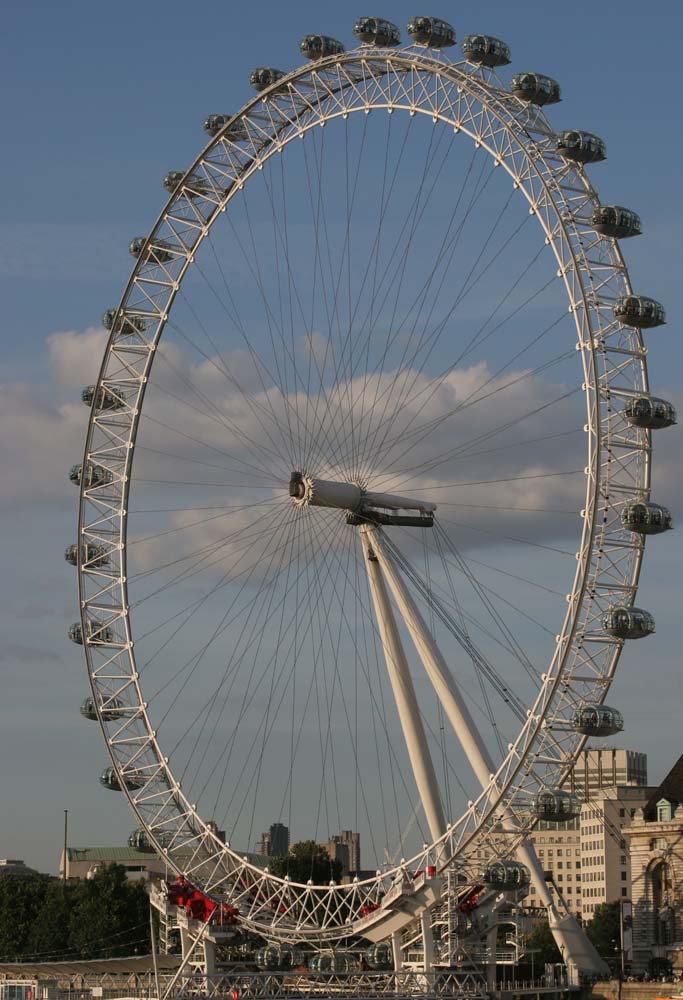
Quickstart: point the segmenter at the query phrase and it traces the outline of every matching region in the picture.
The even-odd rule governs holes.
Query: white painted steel
[[[470,764],[482,787],[486,789],[495,778],[495,764],[460,692],[456,681],[394,562],[386,546],[381,529],[365,526],[364,545],[370,544],[427,674],[455,734],[461,744]],[[540,899],[548,910],[550,927],[556,941],[569,966],[573,966],[577,973],[603,975],[609,972],[609,968],[580,929],[574,918],[567,914],[561,918],[555,906],[544,878],[544,874],[531,842],[520,839],[516,847],[516,857],[529,868],[532,882]],[[521,832],[517,817],[509,807],[501,805],[499,815],[506,829],[513,834]],[[381,614],[385,612],[381,605],[377,608]],[[367,550],[365,556],[370,565]]]
[[[557,735],[545,720],[569,719],[579,703],[604,701],[622,646],[611,641],[587,643],[582,640],[616,596],[634,600],[644,542],[624,530],[618,514],[626,500],[650,495],[650,433],[627,425],[612,400],[649,392],[641,333],[615,322],[610,305],[632,289],[617,243],[592,231],[589,216],[599,201],[582,167],[562,160],[554,150],[554,130],[543,113],[509,96],[491,75],[419,49],[391,51],[362,48],[300,68],[248,103],[205,148],[186,173],[205,177],[210,195],[189,198],[181,185],[155,223],[147,245],[162,239],[172,246],[171,260],[162,264],[140,254],[116,315],[132,317],[141,328],[124,336],[115,319],[94,395],[107,390],[126,402],[119,410],[99,413],[93,402],[83,460],[97,462],[111,473],[111,483],[80,489],[79,539],[104,547],[110,559],[108,567],[83,564],[83,546],[78,546],[78,571],[84,646],[92,692],[107,747],[134,813],[172,869],[185,874],[209,893],[224,894],[243,909],[245,926],[268,927],[270,935],[291,937],[294,913],[299,937],[321,940],[340,938],[358,924],[360,911],[393,876],[390,872],[355,887],[317,887],[310,925],[295,901],[312,890],[265,875],[217,838],[182,791],[150,720],[136,664],[130,623],[126,561],[128,494],[139,416],[155,351],[180,285],[199,245],[239,189],[268,158],[307,131],[332,119],[377,108],[427,115],[468,135],[505,170],[541,227],[567,292],[568,307],[575,321],[586,406],[587,452],[585,518],[574,579],[568,588],[567,616],[559,628],[555,653],[543,676],[539,695],[507,755],[483,791],[440,841],[410,861],[418,869],[440,852],[466,859],[475,842],[487,843],[487,820],[505,805],[527,802],[535,788],[561,783],[586,739],[570,732]],[[86,628],[89,615],[112,631],[111,642],[89,641]],[[141,788],[128,789],[123,780],[130,772],[145,778]],[[268,901],[267,909],[239,887],[246,883]],[[234,142],[227,133],[238,122],[248,138]],[[115,718],[100,711],[115,698],[120,707]]]
[[[381,572],[374,551],[375,531],[364,524],[359,530],[376,618],[389,676],[414,776],[433,840],[438,841],[446,832],[446,822],[439,787],[421,719],[419,707],[409,667]]]

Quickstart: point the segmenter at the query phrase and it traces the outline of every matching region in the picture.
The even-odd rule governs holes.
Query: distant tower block
[[[268,855],[273,856],[277,856],[281,857],[286,856],[289,852],[289,828],[280,822],[276,822],[270,826]]]

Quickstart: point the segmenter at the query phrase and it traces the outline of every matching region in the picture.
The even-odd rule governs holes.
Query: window
[[[622,871],[621,874],[621,881],[626,881],[627,879],[627,875],[625,871]]]
[[[621,893],[622,897],[626,897],[627,895],[627,888],[623,887],[622,886]]]
[[[557,850],[557,857],[561,857],[563,855],[563,851],[561,848]]]
[[[563,868],[563,863],[562,861],[558,861],[556,867],[559,870]]]
[[[620,818],[624,818],[625,816],[625,810],[624,808],[620,808],[619,811],[619,816]]]

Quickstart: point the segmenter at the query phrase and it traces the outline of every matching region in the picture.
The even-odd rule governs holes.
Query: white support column
[[[367,532],[377,559],[422,662],[449,721],[482,787],[488,786],[495,772],[493,761],[451,673],[417,606],[413,600],[386,546],[381,530],[375,527],[368,527]],[[516,850],[517,858],[529,868],[531,881],[548,911],[550,927],[557,942],[568,963],[587,971],[604,972],[606,965],[571,915],[561,915],[557,911],[532,845],[526,840]],[[508,808],[501,806],[500,817],[511,832],[519,828],[516,819]]]
[[[433,841],[437,839],[446,831],[446,822],[441,801],[438,783],[422,723],[412,678],[384,582],[374,551],[374,536],[366,525],[361,530],[361,538],[374,608],[388,672],[412,768]]]
[[[392,959],[393,957],[394,968],[395,972],[401,972],[403,967],[403,958],[401,944],[401,933],[398,931],[393,931],[391,935]]]

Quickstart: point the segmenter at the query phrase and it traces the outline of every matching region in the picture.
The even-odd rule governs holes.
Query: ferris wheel
[[[526,835],[537,821],[565,822],[580,806],[562,785],[587,738],[615,735],[624,723],[605,701],[623,645],[655,630],[651,614],[634,606],[645,537],[671,528],[670,512],[650,498],[651,431],[675,423],[674,407],[650,394],[642,330],[665,323],[660,303],[633,292],[618,240],[641,234],[636,213],[599,200],[585,168],[606,158],[601,138],[574,128],[559,131],[542,109],[561,100],[557,82],[534,71],[501,76],[512,57],[506,43],[485,35],[467,35],[454,60],[455,30],[435,17],[410,21],[406,47],[395,25],[376,18],[358,18],[353,50],[326,36],[306,35],[299,47],[307,62],[290,73],[261,66],[250,75],[256,95],[236,113],[211,113],[203,124],[210,141],[186,170],[171,170],[162,181],[170,197],[148,234],[131,240],[135,264],[120,304],[104,313],[109,336],[96,385],[83,389],[90,416],[83,462],[70,475],[81,491],[78,541],[65,555],[78,569],[81,618],[69,635],[84,648],[92,690],[82,713],[100,723],[111,759],[102,783],[124,792],[140,823],[138,835],[202,892],[235,907],[243,924],[270,940],[331,944],[354,935],[379,943],[437,903],[448,871],[468,886],[482,880],[482,857],[508,862],[488,869],[491,885],[509,889],[526,878],[547,906],[553,905]],[[364,862],[350,879],[300,879],[270,869],[251,852],[259,832],[279,820],[300,840],[326,841],[344,828],[360,831]]]

